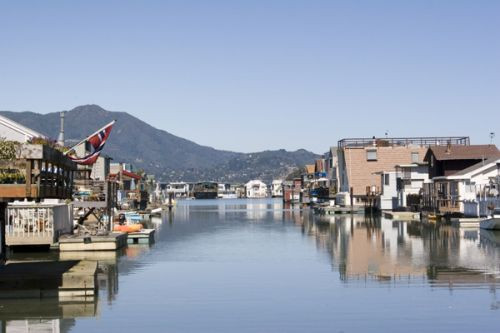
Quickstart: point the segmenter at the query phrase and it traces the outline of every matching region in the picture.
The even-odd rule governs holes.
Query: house
[[[381,172],[380,186],[381,190],[377,204],[378,209],[385,210],[405,209],[410,208],[415,211],[420,205],[421,192],[425,182],[428,180],[428,167],[426,163],[412,163],[410,164],[396,165],[394,170]]]
[[[247,198],[263,198],[267,197],[267,185],[261,181],[259,180],[252,180],[245,184]]]
[[[0,161],[1,168],[0,173],[10,176],[0,181],[0,264],[5,258],[5,245],[51,245],[57,242],[60,235],[72,233],[73,222],[71,216],[71,207],[62,201],[71,198],[76,164],[59,151],[48,145],[28,143],[35,138],[49,139],[47,137],[39,133],[5,117],[0,116],[0,138],[10,141],[15,141],[20,143],[16,150],[15,162],[9,161]],[[19,199],[22,203],[22,207],[12,202]]]
[[[489,215],[488,206],[496,207],[500,205],[499,189],[500,179],[500,154],[450,175],[434,177],[426,190],[426,199],[429,205],[442,214],[454,214],[477,217]]]
[[[423,191],[423,205],[425,210],[433,211],[443,214],[463,214],[464,208],[460,202],[458,184],[454,181],[450,182],[451,178],[446,178],[455,175],[460,175],[472,167],[480,165],[486,160],[500,156],[500,152],[495,145],[470,145],[464,146],[448,144],[437,147],[430,147],[425,156],[425,160],[429,165],[429,181],[425,183]]]
[[[172,182],[167,185],[166,190],[167,193],[173,193],[174,197],[187,197],[188,195],[189,190],[189,186],[187,183],[183,182]]]
[[[271,193],[272,197],[282,197],[283,195],[283,180],[277,179],[279,180],[273,180],[271,186]]]
[[[429,147],[439,145],[448,142],[457,145],[469,145],[469,137],[448,137],[444,138],[426,137],[400,138],[374,138],[347,138],[339,141],[337,147],[337,162],[338,169],[337,188],[338,192],[348,192],[352,193],[353,205],[360,205],[365,203],[372,198],[380,194],[382,190],[380,179],[381,173],[395,171],[397,165],[419,164],[423,163]]]
[[[286,203],[290,203],[292,204],[299,203],[301,199],[303,182],[302,178],[295,178],[291,181],[284,181],[282,185],[283,191],[283,202]]]
[[[453,145],[449,143],[443,146],[433,146],[429,148],[425,155],[424,161],[428,163],[429,167],[429,177],[431,178],[451,175],[474,165],[484,160],[500,154],[499,151],[495,145]]]
[[[329,182],[329,186],[330,196],[333,198],[337,191],[337,169],[338,171],[337,164],[337,146],[332,146],[329,150],[325,157],[325,165],[326,163],[325,169]]]
[[[29,141],[34,138],[41,138],[48,139],[45,135],[28,128],[10,119],[0,115],[0,137],[8,141],[16,141],[21,143],[25,143]]]

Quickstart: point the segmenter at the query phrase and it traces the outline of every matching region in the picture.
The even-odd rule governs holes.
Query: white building
[[[166,190],[167,193],[173,193],[175,198],[176,197],[187,197],[189,192],[189,186],[187,183],[183,182],[172,182],[167,185]]]
[[[500,157],[498,156],[476,164],[470,167],[449,176],[435,177],[431,180],[434,182],[435,187],[439,188],[439,201],[440,212],[459,213],[468,216],[484,216],[488,215],[488,206],[492,205],[496,206],[500,205],[500,198],[498,189],[500,181]]]
[[[247,198],[263,198],[267,197],[267,185],[261,181],[259,180],[252,180],[245,184],[246,194]]]
[[[398,203],[397,180],[397,175],[396,171],[381,172],[381,192],[379,196],[378,207],[381,210],[392,210],[398,207]]]
[[[273,180],[272,182],[271,189],[271,193],[272,197],[283,197],[283,180]]]
[[[2,116],[0,116],[0,137],[9,141],[15,141],[25,143],[34,138],[47,138],[43,135],[18,123],[12,120]]]
[[[428,165],[424,163],[411,163],[413,164],[396,165],[395,171],[383,172],[381,174],[381,192],[379,197],[378,208],[382,210],[389,210],[405,208],[409,208],[413,205],[418,205],[420,200],[421,190],[423,189],[424,183],[428,181]]]

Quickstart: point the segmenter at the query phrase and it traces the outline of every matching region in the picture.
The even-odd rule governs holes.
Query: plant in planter
[[[0,184],[24,184],[26,183],[26,179],[24,175],[19,172],[0,172]]]
[[[17,147],[21,144],[18,142],[12,141],[8,141],[3,138],[0,138],[0,160],[7,160],[11,161],[15,159],[16,157],[16,151]]]

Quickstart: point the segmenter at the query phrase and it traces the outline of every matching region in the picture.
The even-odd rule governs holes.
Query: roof
[[[137,180],[141,179],[141,176],[139,175],[126,170],[124,170],[123,169],[122,174],[131,178],[137,179]]]
[[[491,157],[500,156],[500,152],[495,145],[445,145],[441,146],[433,146],[429,148],[423,161],[429,161],[430,155],[432,153],[436,160],[440,161],[449,160],[478,160],[487,159]]]
[[[46,138],[46,136],[33,130],[22,125],[6,117],[0,115],[0,124],[1,124],[7,127],[28,137],[33,138],[38,137],[42,138]]]
[[[496,156],[480,162],[460,171],[448,177],[453,177],[453,178],[457,177],[465,176],[470,173],[475,171],[479,171],[483,168],[487,169],[491,167],[493,165],[500,163],[500,155]]]
[[[316,172],[315,171],[315,165],[305,165],[306,172],[308,173],[308,174]]]

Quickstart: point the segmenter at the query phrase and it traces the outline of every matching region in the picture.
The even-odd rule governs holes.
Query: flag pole
[[[116,121],[117,120],[114,120],[109,123],[105,125],[101,128],[88,136],[87,137],[71,147],[71,148],[62,154],[66,155],[72,151],[73,151],[75,147],[86,141],[91,137],[95,135],[109,126],[113,125]]]

